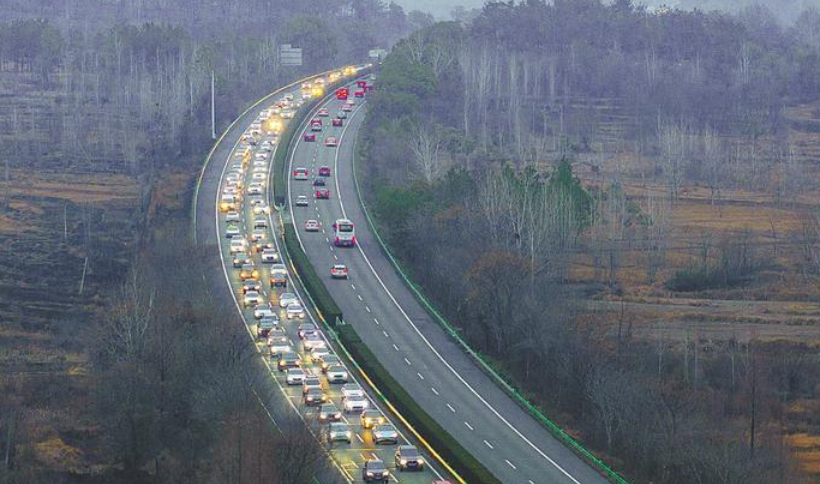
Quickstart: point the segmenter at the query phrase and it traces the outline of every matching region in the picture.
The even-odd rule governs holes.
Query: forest
[[[644,8],[628,0],[490,2],[470,21],[436,23],[399,42],[383,64],[368,113],[359,155],[363,190],[391,250],[460,333],[550,417],[635,483],[724,483],[815,482],[820,475],[820,381],[817,333],[820,231],[817,152],[820,147],[819,12],[808,8],[787,26],[762,6],[729,13]]]
[[[432,21],[428,15],[375,0],[354,0],[343,2],[221,1],[218,8],[203,8],[203,2],[154,0],[82,1],[11,0],[0,4],[0,268],[0,483],[121,482],[201,482],[206,475],[218,482],[306,482],[325,465],[304,427],[283,421],[278,432],[260,410],[254,384],[260,376],[247,362],[250,345],[230,328],[241,328],[207,296],[199,266],[189,263],[201,249],[181,242],[188,236],[190,200],[201,164],[211,146],[210,89],[212,71],[215,78],[216,133],[220,133],[246,107],[261,96],[304,75],[364,60],[370,48],[385,47]],[[281,66],[276,51],[284,42],[303,48],[304,66]],[[282,459],[261,459],[274,453]]]

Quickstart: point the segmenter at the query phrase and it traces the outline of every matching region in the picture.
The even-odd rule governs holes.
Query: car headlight
[[[372,477],[374,475],[372,471],[367,471],[366,474],[368,477]]]
[[[424,459],[422,457],[418,457],[417,462],[419,463],[417,464],[423,465],[424,463]]]
[[[351,431],[347,431],[345,435],[346,435],[349,440],[352,436],[352,432]]]
[[[401,459],[400,462],[402,466],[407,465],[407,460],[405,459]]]
[[[388,476],[390,474],[389,470],[385,469],[383,473],[383,475]]]

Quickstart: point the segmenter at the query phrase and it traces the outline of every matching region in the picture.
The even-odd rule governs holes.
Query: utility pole
[[[211,77],[211,121],[212,135],[212,139],[216,139],[215,126],[215,76],[214,71],[212,68]]]

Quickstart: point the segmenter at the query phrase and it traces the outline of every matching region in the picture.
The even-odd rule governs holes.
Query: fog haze
[[[650,7],[655,7],[663,5],[689,10],[695,8],[706,10],[716,10],[735,11],[753,5],[763,5],[769,8],[780,20],[789,22],[794,20],[801,10],[807,7],[812,6],[816,8],[820,7],[820,0],[667,0],[649,0],[647,1],[633,1],[635,5],[644,4]],[[431,13],[439,20],[450,19],[452,9],[458,6],[462,6],[468,9],[479,8],[484,5],[485,0],[395,0],[407,10],[419,10]]]

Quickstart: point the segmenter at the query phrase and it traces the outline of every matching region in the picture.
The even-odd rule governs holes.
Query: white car
[[[247,239],[241,237],[239,238],[235,237],[231,239],[230,246],[230,253],[233,254],[240,252],[246,252],[248,247]]]
[[[253,206],[253,210],[252,210],[255,215],[266,214],[270,214],[271,212],[270,208],[266,203],[262,202]]]
[[[255,291],[249,291],[244,294],[243,299],[243,303],[245,307],[255,306],[259,305],[262,301],[262,297],[259,292]]]
[[[317,347],[311,350],[310,355],[312,361],[317,362],[323,361],[321,360],[330,354],[330,350],[325,346],[323,347]]]
[[[320,229],[320,225],[318,221],[312,219],[305,222],[305,231],[310,232],[318,232]]]
[[[265,229],[264,229],[258,228],[260,229],[254,229],[251,235],[251,240],[254,242],[263,240],[267,238],[267,233]]]
[[[267,172],[267,167],[266,163],[262,162],[254,162],[254,166],[252,170],[253,175],[254,174],[258,174],[259,173],[266,174]]]
[[[226,222],[235,222],[240,221],[241,217],[238,211],[230,211],[226,213],[226,219],[225,217]]]
[[[255,307],[253,312],[254,318],[259,319],[267,317],[273,318],[278,316],[276,314],[272,309],[270,304],[260,304]]]
[[[279,306],[284,308],[292,304],[299,304],[299,299],[295,294],[291,293],[283,293],[280,297],[279,302]]]
[[[277,263],[280,259],[279,255],[275,249],[264,249],[261,255],[261,259],[262,263]]]
[[[341,394],[342,392],[343,397],[347,398],[352,397],[359,397],[364,398],[364,391],[360,385],[356,383],[349,383],[344,385],[341,389]]]
[[[255,160],[264,161],[266,161],[268,158],[268,153],[266,152],[258,152],[255,156]]]
[[[226,238],[232,238],[240,234],[242,232],[241,231],[238,225],[232,224],[228,224],[226,228],[226,230],[225,234]]]
[[[343,366],[339,365],[336,365],[329,367],[326,373],[327,377],[329,383],[347,383],[349,377],[347,370]]]
[[[255,172],[251,175],[251,179],[262,184],[264,184],[264,180],[267,178],[267,174],[263,171],[264,172]]]
[[[352,396],[350,397],[343,397],[343,403],[344,409],[346,413],[356,412],[361,413],[369,408],[369,401],[365,397],[361,396]]]
[[[301,167],[297,167],[299,168],[294,169],[294,180],[299,180],[301,181],[308,180],[309,172],[307,168]]]
[[[297,196],[295,203],[296,206],[308,206],[309,204],[308,198],[305,196]]]
[[[262,194],[264,190],[264,188],[261,183],[255,182],[249,185],[247,189],[247,193],[250,194]]]
[[[263,228],[267,228],[268,226],[268,222],[267,218],[261,217],[257,218],[255,218],[253,222],[253,227],[254,229]]]
[[[304,346],[306,351],[311,351],[315,349],[322,348],[326,348],[326,343],[322,337],[318,334],[317,334],[307,336],[304,340]]]
[[[289,385],[301,385],[305,378],[305,371],[299,368],[288,368],[286,371],[286,383]]]
[[[286,313],[288,319],[304,319],[305,315],[305,311],[303,307],[299,303],[295,303],[287,306]]]

